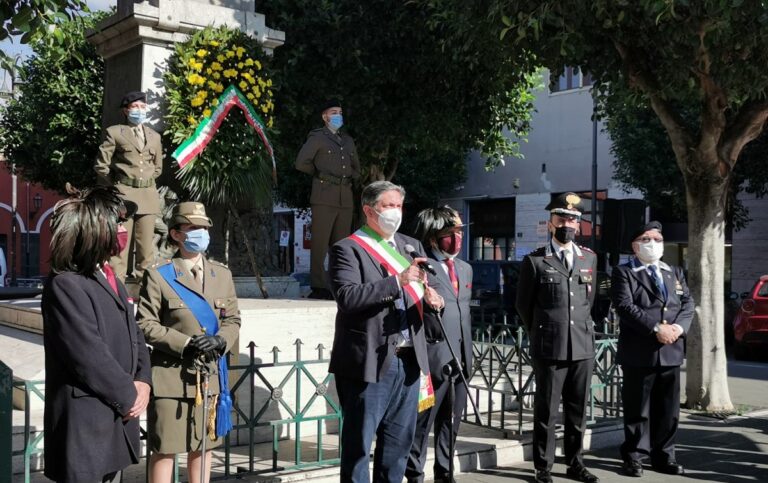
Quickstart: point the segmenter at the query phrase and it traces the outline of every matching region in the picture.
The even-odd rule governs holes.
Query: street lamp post
[[[16,221],[17,209],[17,178],[15,166],[13,162],[11,166],[12,180],[11,218],[11,244],[10,246],[11,276],[10,286],[17,286],[16,260],[16,245],[17,225]]]

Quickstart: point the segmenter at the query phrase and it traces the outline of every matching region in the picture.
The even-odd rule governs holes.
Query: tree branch
[[[743,105],[736,116],[729,122],[722,137],[719,149],[720,159],[729,163],[731,170],[736,162],[744,146],[759,136],[765,127],[768,117],[768,100],[752,100]]]
[[[691,69],[693,74],[698,78],[703,97],[701,117],[701,131],[698,149],[701,161],[716,160],[718,166],[721,161],[719,155],[718,146],[726,126],[727,93],[714,81],[711,75],[711,62],[710,53],[705,43],[707,24],[706,20],[698,28],[699,44],[695,52],[696,66]],[[724,175],[723,171],[729,171],[720,169],[720,175]]]

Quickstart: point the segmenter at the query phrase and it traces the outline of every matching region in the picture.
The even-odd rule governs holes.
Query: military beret
[[[553,214],[559,214],[577,216],[582,216],[582,198],[573,192],[567,192],[559,195],[550,202],[545,208],[545,209]]]
[[[133,91],[126,93],[123,97],[121,101],[120,107],[126,107],[132,103],[140,100],[146,102],[146,93],[139,91]]]
[[[639,237],[644,233],[650,230],[657,230],[660,234],[662,231],[662,224],[657,221],[650,221],[650,222],[637,228],[631,235],[632,242]]]
[[[169,226],[172,228],[186,223],[194,225],[211,227],[212,223],[210,219],[206,214],[204,204],[197,202],[183,202],[176,205],[173,210]]]
[[[327,100],[321,105],[320,113],[321,112],[322,113],[329,109],[334,108],[336,107],[341,108],[341,102],[336,98],[332,98]]]

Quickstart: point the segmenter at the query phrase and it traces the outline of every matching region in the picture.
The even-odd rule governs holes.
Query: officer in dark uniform
[[[581,214],[581,197],[569,191],[557,197],[545,208],[550,212],[548,227],[552,237],[549,243],[528,255],[523,260],[516,297],[516,307],[530,339],[530,349],[536,380],[534,412],[533,454],[537,483],[553,482],[550,471],[554,461],[556,441],[555,430],[561,394],[563,399],[564,425],[564,449],[568,477],[588,483],[595,483],[600,480],[584,467],[582,456],[583,438],[586,422],[585,411],[594,361],[594,323],[590,315],[596,288],[596,255],[589,250],[576,245],[573,241],[578,232]]]
[[[329,246],[346,237],[352,232],[353,203],[352,181],[360,177],[360,166],[357,152],[353,138],[339,129],[343,126],[343,120],[341,104],[337,99],[331,99],[324,104],[321,113],[325,126],[311,131],[305,143],[300,150],[295,163],[296,169],[313,176],[313,182],[310,202],[312,210],[311,273],[312,298],[331,298],[330,293],[326,288],[324,272],[324,262]]]

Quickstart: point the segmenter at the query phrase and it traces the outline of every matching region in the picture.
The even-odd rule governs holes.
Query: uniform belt
[[[117,182],[124,185],[136,188],[146,188],[155,186],[155,179],[147,179],[147,180],[128,177],[129,176],[117,176]]]
[[[351,185],[351,178],[346,176],[341,176],[341,177],[325,173],[317,173],[316,176],[319,180],[333,184],[340,185]]]

